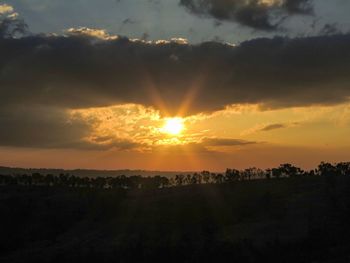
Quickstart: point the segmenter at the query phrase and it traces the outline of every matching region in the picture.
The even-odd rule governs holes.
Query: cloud
[[[193,45],[189,44],[185,39],[175,38],[171,40],[151,41],[135,40],[119,36],[111,36],[105,30],[82,28],[70,29],[63,35],[28,34],[20,37],[14,29],[19,21],[17,18],[6,19],[0,22],[0,96],[2,100],[0,106],[0,125],[5,128],[0,131],[0,145],[28,147],[58,148],[63,147],[105,149],[113,148],[122,149],[135,149],[149,145],[158,138],[149,137],[152,132],[149,127],[159,127],[160,116],[181,114],[186,116],[202,112],[213,112],[234,104],[258,104],[262,108],[281,108],[301,106],[340,104],[349,100],[350,94],[350,78],[348,71],[350,64],[350,34],[343,34],[298,38],[264,38],[247,41],[235,46],[223,43],[209,42]],[[156,118],[152,120],[158,125],[141,124],[143,120],[130,124],[130,109],[124,109],[115,113],[125,119],[116,118],[109,129],[102,120],[106,115],[96,118],[94,114],[85,118],[71,118],[72,111],[86,110],[127,104],[142,105],[145,109],[152,108],[151,114]],[[199,147],[231,146],[248,144],[252,142],[221,138],[205,138]],[[113,128],[118,124],[138,132],[134,134],[128,130],[111,137],[118,129]],[[136,111],[137,116],[144,116]],[[189,139],[186,143],[194,143]]]
[[[190,150],[207,149],[207,147],[238,146],[243,146],[258,143],[256,142],[231,138],[213,137],[206,137],[203,132],[187,130],[178,137],[173,137],[163,132],[163,127],[165,119],[161,118],[159,112],[151,108],[146,108],[141,105],[128,104],[116,106],[76,110],[71,111],[71,117],[87,124],[90,128],[89,136],[86,137],[86,140],[93,144],[109,147],[113,147],[113,142],[117,140],[119,146],[122,139],[127,142],[127,146],[132,142],[137,142],[134,147],[140,150],[149,151],[161,149],[176,149],[170,146],[177,146],[180,148]],[[198,116],[192,116],[183,120],[186,126],[190,126],[191,121]]]
[[[85,36],[93,38],[95,38],[103,40],[113,40],[117,39],[117,36],[115,36],[108,34],[105,30],[99,29],[93,29],[85,27],[81,27],[77,28],[71,28],[65,31],[68,35],[77,36]]]
[[[70,123],[67,113],[61,109],[51,108],[34,107],[28,108],[24,106],[17,106],[0,110],[0,121],[1,125],[0,134],[0,145],[5,146],[35,147],[48,148],[63,148],[82,143],[81,138],[88,135],[90,129],[85,123],[77,121]]]
[[[301,124],[298,122],[292,122],[290,123],[277,123],[265,125],[264,126],[257,129],[257,131],[269,131],[278,129],[282,129],[287,128],[299,126]]]
[[[192,142],[184,144],[175,144],[154,145],[152,148],[152,152],[159,152],[178,153],[178,154],[194,152],[198,154],[199,153],[206,154],[218,152],[221,152],[221,147],[243,147],[251,145],[259,144],[259,142],[242,140],[240,139],[229,138],[213,137],[206,137],[201,139],[201,141],[197,142]]]
[[[9,5],[5,4],[0,4],[0,38],[9,38],[24,35],[27,31],[27,26],[25,22],[21,19],[18,17],[18,13],[15,12],[13,7]]]
[[[203,154],[208,154],[213,152],[209,150],[206,147],[199,143],[188,143],[190,144],[186,144],[170,145],[172,144],[166,145],[158,145],[153,147],[152,149],[152,153],[156,153],[161,152],[159,153],[165,154],[163,153],[181,155],[190,153]]]
[[[288,127],[286,124],[278,123],[276,124],[271,124],[264,127],[259,130],[262,131],[269,131],[273,130],[280,129]]]
[[[246,145],[257,144],[257,142],[252,141],[248,141],[239,139],[227,138],[203,138],[201,144],[204,146],[242,146]]]
[[[95,30],[70,30],[68,35],[32,35],[20,38],[1,38],[0,43],[0,73],[2,107],[15,104],[36,105],[46,105],[67,108],[80,108],[132,103],[155,107],[165,114],[177,114],[181,109],[185,115],[201,112],[215,111],[232,104],[252,103],[259,104],[266,108],[279,108],[319,104],[328,105],[348,101],[350,94],[350,77],[347,70],[350,66],[350,34],[299,38],[290,38],[254,39],[234,46],[223,43],[209,42],[194,45],[188,44],[185,40],[148,42],[120,37],[112,39],[103,34],[97,36],[91,33]]]
[[[0,4],[0,15],[4,14],[11,13],[14,11],[13,7],[7,4]]]
[[[236,22],[244,26],[250,27],[257,30],[262,30],[269,31],[278,29],[280,22],[286,17],[298,14],[312,14],[312,0],[180,0],[180,5],[185,7],[192,13],[201,16],[211,17],[219,21],[231,21]]]
[[[134,20],[130,18],[127,18],[123,20],[122,23],[124,25],[130,24],[134,24],[137,22],[135,21]]]
[[[146,108],[141,105],[127,105],[76,110],[64,110],[60,108],[45,106],[33,106],[29,108],[25,105],[7,108],[0,111],[0,123],[4,128],[0,130],[0,146],[58,149],[67,148],[85,150],[106,150],[155,152],[164,150],[169,151],[177,149],[188,152],[210,152],[215,151],[216,147],[230,147],[250,145],[257,142],[230,138],[206,137],[203,134],[189,131],[177,138],[171,137],[163,133],[161,128],[164,123],[158,112],[151,108]]]
[[[335,23],[331,24],[328,23],[324,25],[321,29],[319,33],[321,35],[337,35],[342,34],[342,30],[339,27],[339,25]]]
[[[294,123],[282,123],[264,124],[259,124],[254,127],[248,129],[241,132],[241,136],[244,136],[259,132],[265,132],[279,129],[283,129],[297,126],[300,123],[296,122],[292,122]]]
[[[126,150],[136,149],[140,144],[126,138],[110,137],[94,137],[94,122],[85,120],[85,119],[73,114],[68,111],[53,107],[27,107],[23,105],[0,110],[0,122],[2,129],[0,129],[0,146],[20,147],[58,149],[63,148],[67,148],[91,150],[105,150],[109,149]]]

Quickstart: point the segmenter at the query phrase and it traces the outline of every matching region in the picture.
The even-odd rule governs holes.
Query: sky
[[[251,167],[267,168],[288,162],[306,169],[315,168],[320,161],[338,162],[350,160],[350,16],[350,1],[345,0],[87,0],[0,0],[0,165],[16,167],[171,170],[182,171],[204,170],[222,171],[229,167],[241,169]]]

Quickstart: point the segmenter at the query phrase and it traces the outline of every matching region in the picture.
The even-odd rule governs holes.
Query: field
[[[350,262],[350,177],[338,176],[332,182],[322,176],[295,178],[267,179],[220,184],[208,184],[183,186],[158,189],[98,189],[38,186],[0,186],[0,262],[7,262],[254,262]]]

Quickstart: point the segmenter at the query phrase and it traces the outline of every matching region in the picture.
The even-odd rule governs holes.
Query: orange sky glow
[[[228,167],[244,168],[254,166],[265,168],[273,166],[286,162],[291,162],[306,168],[314,168],[321,160],[336,161],[345,161],[349,157],[350,141],[347,135],[350,133],[349,118],[350,105],[346,104],[334,106],[319,106],[269,110],[263,110],[257,105],[234,105],[223,110],[206,114],[202,113],[181,117],[171,118],[163,116],[161,112],[151,107],[133,104],[125,104],[106,107],[73,110],[69,111],[70,121],[78,120],[88,123],[92,128],[89,134],[83,139],[91,145],[91,149],[52,149],[18,148],[4,147],[0,149],[0,157],[3,165],[29,167],[49,167],[107,169],[133,169],[189,171],[207,169],[213,171],[221,171]],[[125,140],[125,144],[119,142]]]

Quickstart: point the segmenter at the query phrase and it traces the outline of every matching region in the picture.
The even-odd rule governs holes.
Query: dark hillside
[[[191,185],[187,186],[148,190],[99,189],[35,186],[1,186],[0,195],[1,226],[0,243],[1,262],[171,262],[224,262],[237,260],[246,262],[349,262],[350,250],[350,177],[338,176],[331,182],[325,177],[309,177],[246,181],[223,184]]]

